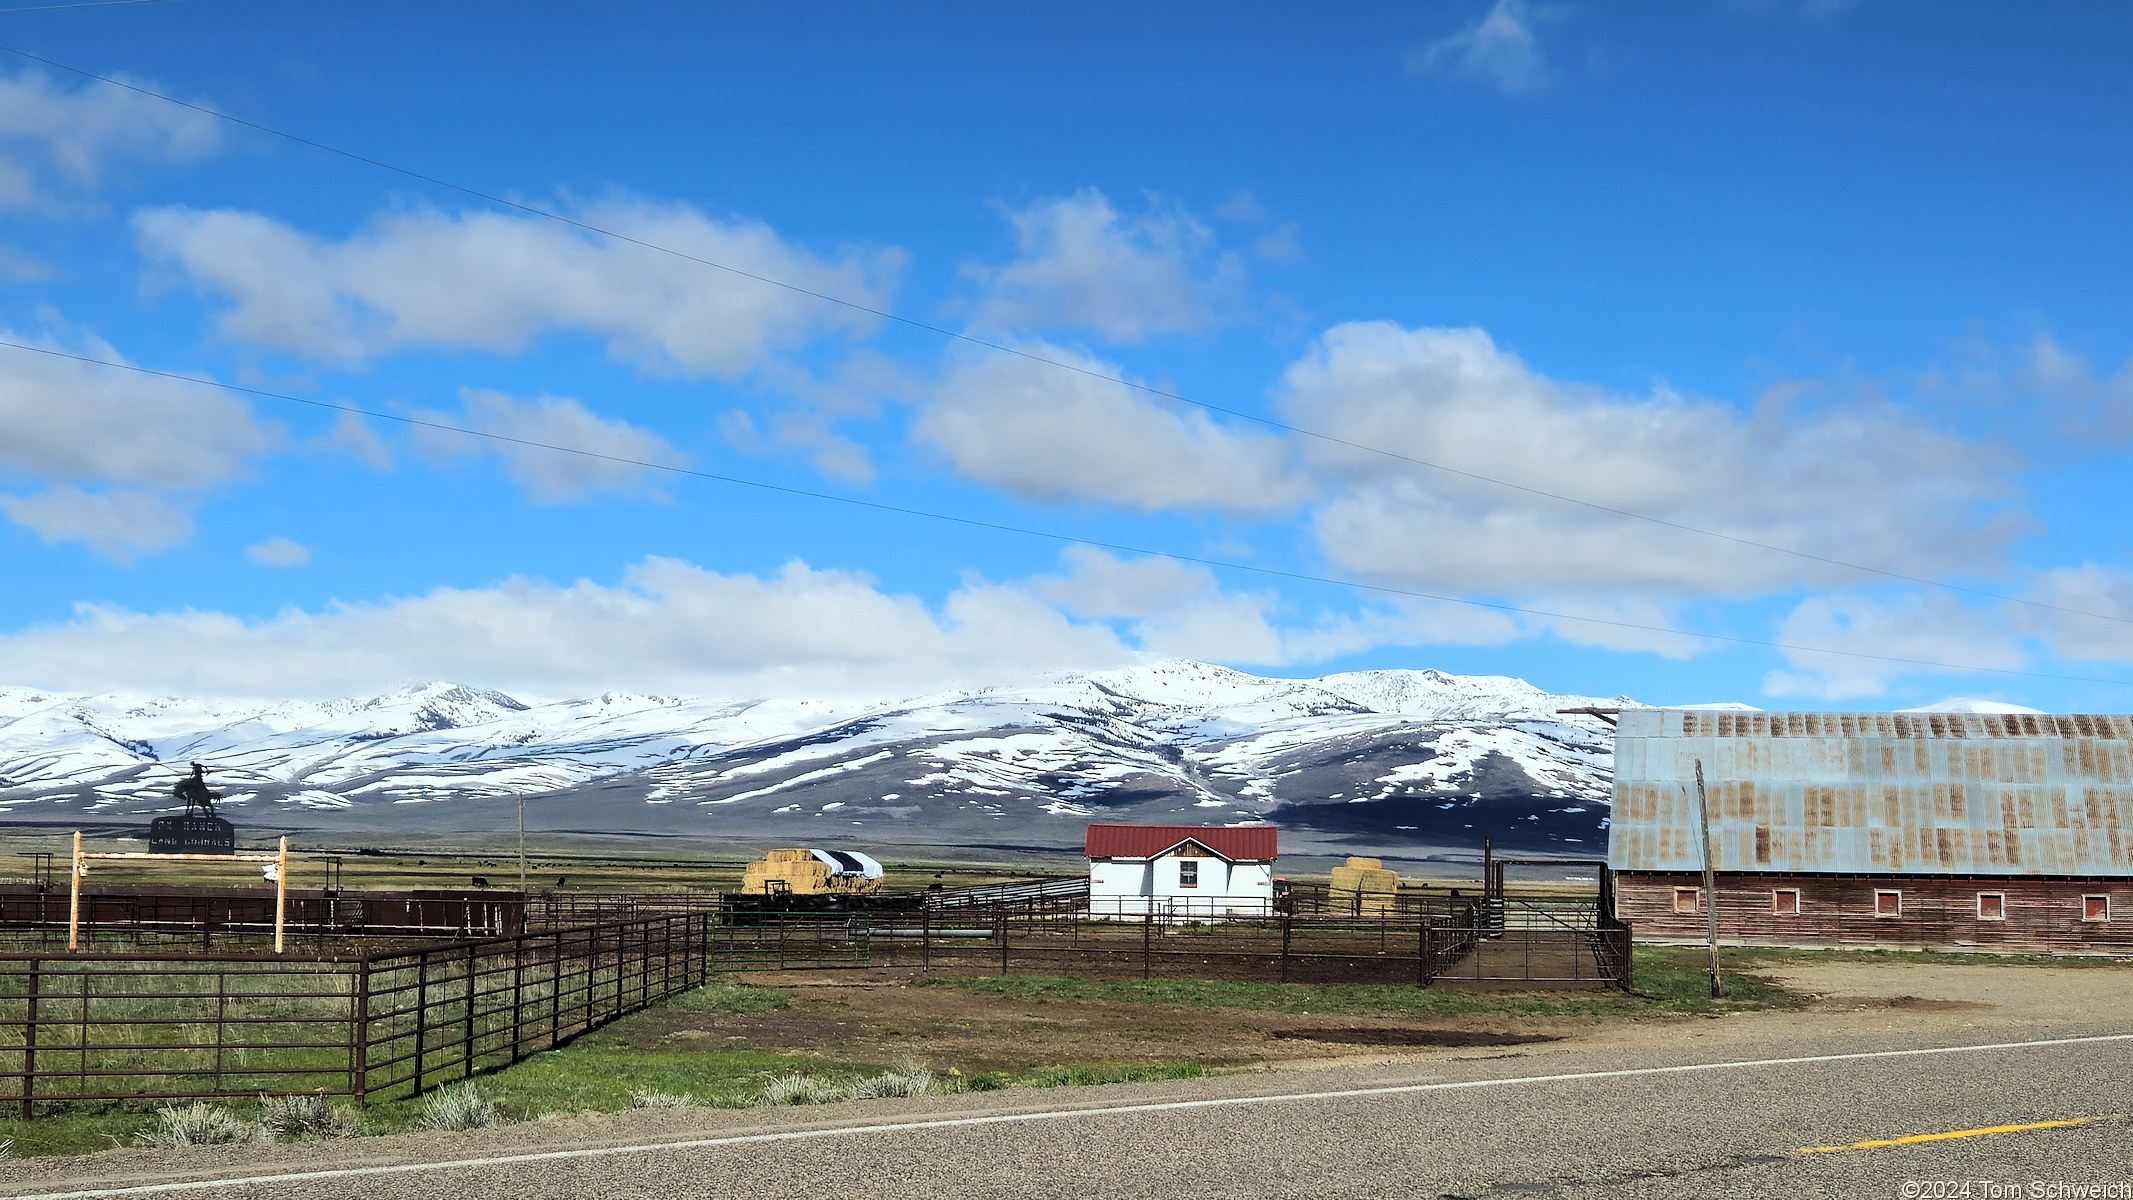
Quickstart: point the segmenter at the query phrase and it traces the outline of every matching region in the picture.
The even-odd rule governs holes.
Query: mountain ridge
[[[1276,821],[1302,840],[1331,846],[1460,847],[1488,834],[1538,848],[1596,853],[1604,826],[1612,742],[1603,723],[1556,709],[1633,701],[1553,694],[1518,679],[1414,670],[1344,672],[1315,679],[1268,678],[1182,658],[882,701],[656,696],[623,692],[532,704],[490,689],[439,681],[375,696],[319,701],[239,702],[122,695],[84,696],[0,687],[0,822],[139,822],[171,807],[167,787],[192,760],[207,763],[233,820],[301,829],[494,828],[496,800],[523,795],[540,827],[737,840],[890,841],[907,845],[997,842],[1007,826],[1051,844],[1077,841],[1086,820]]]

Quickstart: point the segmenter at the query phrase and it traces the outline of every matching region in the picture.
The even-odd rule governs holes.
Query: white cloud
[[[245,547],[245,555],[253,563],[264,566],[279,568],[293,567],[305,564],[310,560],[311,553],[308,548],[286,537],[276,536]]]
[[[939,449],[962,474],[1026,498],[1045,501],[1092,500],[1138,509],[1213,508],[1241,514],[1270,514],[1294,508],[1308,492],[1287,444],[1277,437],[1221,426],[1197,410],[1171,408],[1122,385],[1010,355],[994,354],[955,363],[922,408],[914,429],[919,438]],[[1119,374],[1115,366],[1040,342],[1023,347],[1036,355],[1102,374]]]
[[[216,389],[30,352],[0,349],[0,477],[34,482],[47,490],[4,500],[6,514],[50,542],[80,541],[121,562],[177,544],[190,535],[193,526],[186,510],[200,490],[241,475],[280,441],[280,430],[257,420],[247,404]],[[74,352],[114,362],[124,361],[110,345],[92,340]],[[55,341],[7,335],[6,339],[61,350]],[[82,484],[105,486],[103,491],[83,490]]]
[[[135,227],[145,253],[182,271],[199,291],[228,299],[220,326],[233,339],[335,362],[358,362],[403,348],[433,347],[515,353],[546,333],[572,332],[606,340],[612,356],[649,368],[732,379],[820,336],[860,333],[873,323],[864,313],[735,273],[744,272],[874,307],[884,307],[904,256],[896,250],[849,250],[829,259],[792,246],[759,221],[712,219],[684,205],[614,199],[572,213],[590,225],[734,269],[730,272],[534,217],[475,212],[454,215],[428,210],[388,214],[342,242],[320,239],[253,212],[167,208],[136,214]]]
[[[1032,579],[1022,586],[1076,617],[1125,620],[1134,646],[1152,653],[1245,665],[1281,666],[1322,661],[1382,645],[1465,639],[1475,630],[1471,621],[1455,627],[1419,611],[1373,611],[1355,615],[1321,613],[1307,624],[1281,620],[1287,605],[1276,591],[1226,591],[1208,567],[1157,556],[1123,559],[1101,549],[1076,546],[1062,553],[1062,574]]]
[[[506,474],[538,502],[556,503],[579,499],[598,491],[640,493],[652,490],[659,473],[638,463],[683,466],[687,458],[662,438],[627,423],[594,415],[575,399],[547,396],[522,401],[492,390],[461,389],[462,414],[419,410],[416,417],[496,436],[487,438],[417,426],[413,431],[417,444],[437,455],[493,454],[504,461]],[[564,446],[587,453],[570,453],[545,447]]]
[[[1918,575],[1989,570],[2018,523],[1999,509],[2010,490],[2005,459],[1873,405],[1813,407],[1773,400],[1747,413],[1662,390],[1638,400],[1553,380],[1530,369],[1477,329],[1414,329],[1374,321],[1334,327],[1285,375],[1284,409],[1294,423],[1355,443],[1730,536]],[[1665,596],[1748,596],[1793,586],[1856,583],[1856,572],[1550,499],[1324,442],[1305,441],[1302,447],[1334,495],[1312,514],[1321,547],[1342,572],[1437,592]]]
[[[2087,563],[2045,571],[2032,585],[2024,597],[2053,609],[2024,605],[2011,610],[2024,629],[2040,636],[2058,657],[2072,661],[2105,662],[2133,662],[2133,571]]]
[[[1883,695],[1896,678],[1921,674],[1964,674],[1966,669],[2019,670],[2029,666],[2029,655],[1998,615],[1977,612],[1940,596],[1914,594],[1886,602],[1856,595],[1814,597],[1802,603],[1781,622],[1775,641],[1841,652],[1831,655],[1803,650],[1782,651],[1791,669],[1768,672],[1762,685],[1771,696],[1805,695],[1829,701]],[[1867,656],[1914,661],[1896,663]],[[1949,665],[1920,667],[1919,662]]]
[[[140,554],[157,552],[182,542],[192,534],[193,524],[188,512],[160,494],[125,488],[92,493],[73,486],[59,486],[25,496],[0,495],[0,507],[16,522],[32,530],[48,543],[80,541],[99,553],[123,563]]]
[[[338,450],[375,469],[384,470],[392,466],[392,454],[385,441],[364,418],[354,413],[344,412],[338,418],[330,431],[318,439],[315,444],[326,449]]]
[[[217,389],[44,355],[0,348],[0,472],[50,481],[105,482],[169,488],[195,488],[241,474],[251,460],[268,451],[279,437],[276,430],[257,421],[247,404]],[[116,362],[126,361],[109,345],[93,339],[78,349],[8,333],[6,339]]]
[[[1510,94],[1529,94],[1546,88],[1552,77],[1537,38],[1537,20],[1546,14],[1522,0],[1498,0],[1487,13],[1470,26],[1409,55],[1407,65],[1412,73],[1441,75],[1490,85]]]
[[[1146,211],[1132,216],[1122,215],[1100,191],[1085,188],[1069,196],[1049,198],[1008,213],[1021,257],[1001,267],[971,269],[987,288],[977,313],[981,324],[1008,331],[1075,329],[1121,343],[1139,342],[1153,335],[1197,332],[1215,326],[1236,303],[1245,277],[1241,259],[1216,247],[1213,233],[1179,205],[1151,194]]]
[[[1073,622],[1023,589],[982,583],[965,585],[935,610],[913,596],[885,593],[867,576],[792,563],[776,575],[720,574],[671,559],[650,558],[630,569],[616,586],[584,581],[565,586],[523,578],[480,589],[441,588],[419,596],[333,605],[316,613],[293,609],[258,621],[196,610],[142,613],[105,605],[80,605],[72,619],[0,635],[0,657],[12,682],[71,690],[163,691],[215,696],[323,697],[381,690],[415,680],[451,677],[535,696],[564,696],[612,689],[742,696],[806,694],[884,697],[1047,670],[1097,668],[1131,662],[1135,653],[1104,626]]]
[[[85,192],[101,183],[115,161],[126,160],[184,163],[204,158],[220,148],[220,132],[214,118],[117,87],[91,82],[69,89],[34,69],[0,78],[0,207],[21,207],[51,202],[62,188]]]

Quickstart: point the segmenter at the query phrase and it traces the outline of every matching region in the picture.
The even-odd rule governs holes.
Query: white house
[[[1090,912],[1092,916],[1140,918],[1152,912],[1159,920],[1207,919],[1228,916],[1261,916],[1273,913],[1273,869],[1277,854],[1277,828],[1269,824],[1220,826],[1146,825],[1090,823],[1084,850],[1090,864]]]

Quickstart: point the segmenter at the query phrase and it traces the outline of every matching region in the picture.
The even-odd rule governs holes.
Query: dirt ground
[[[818,1054],[826,1060],[890,1063],[906,1057],[969,1071],[1030,1070],[1071,1063],[1197,1059],[1210,1066],[1248,1066],[1434,1048],[1663,1041],[1711,1036],[1717,1030],[1706,1018],[1666,1014],[1625,1017],[1388,1016],[1098,1002],[1044,1003],[970,995],[954,988],[914,985],[915,973],[875,969],[843,972],[764,972],[744,977],[747,983],[776,988],[791,1001],[786,1009],[758,1014],[706,1014],[661,1008],[611,1026],[611,1033],[642,1049],[748,1048]],[[1734,1014],[1727,1027],[1781,1025],[1802,1034],[1820,1030],[2042,1028],[2068,1020],[2133,1014],[2133,967],[1976,966],[1834,961],[1765,970],[1803,997],[1796,1009]]]
[[[610,1027],[610,1033],[641,1049],[726,1047],[812,1053],[829,1060],[889,1063],[908,1057],[970,1071],[1027,1070],[1072,1063],[1199,1060],[1213,1067],[1324,1058],[1386,1046],[1494,1046],[1557,1038],[1594,1024],[1494,1017],[1422,1021],[1403,1017],[1097,1002],[1043,1003],[970,995],[954,988],[914,985],[915,972],[874,970],[765,972],[741,976],[741,982],[776,988],[791,1001],[786,1009],[754,1014],[694,1013],[671,1007],[647,1012]]]

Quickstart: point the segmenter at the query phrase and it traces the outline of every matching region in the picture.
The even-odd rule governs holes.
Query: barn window
[[[1776,889],[1773,894],[1773,912],[1777,915],[1799,915],[1801,902],[1799,889]]]
[[[1678,914],[1696,914],[1699,910],[1700,889],[1695,888],[1676,887],[1673,893],[1673,911]]]
[[[1196,888],[1198,883],[1198,862],[1191,860],[1181,860],[1179,864],[1179,888]]]
[[[2082,896],[2082,920],[2088,921],[2106,922],[2110,920],[2110,897],[2106,894],[2092,894]]]
[[[1875,895],[1875,915],[1879,917],[1892,918],[1901,916],[1901,892],[1897,890],[1876,890]]]
[[[1977,894],[1977,915],[1980,920],[2005,920],[2005,897],[2003,893],[1982,892]]]

